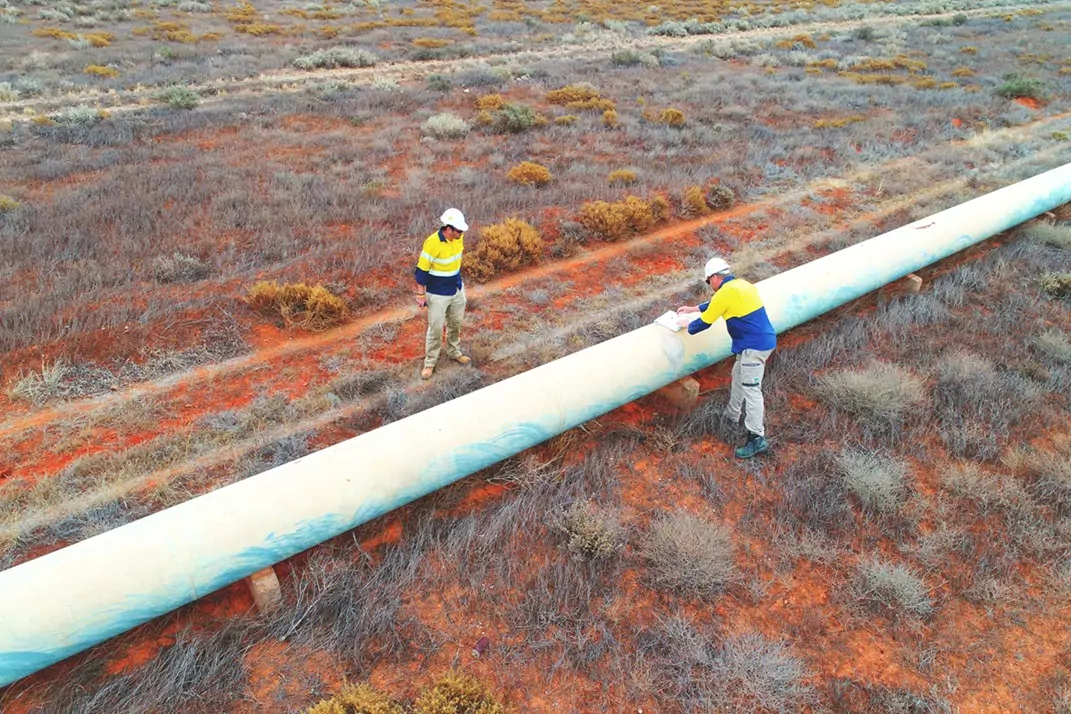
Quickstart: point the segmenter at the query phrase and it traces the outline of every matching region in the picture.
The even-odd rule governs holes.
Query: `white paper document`
[[[679,315],[674,311],[670,310],[665,313],[656,319],[655,323],[660,325],[674,332],[681,330],[688,322],[687,315]]]

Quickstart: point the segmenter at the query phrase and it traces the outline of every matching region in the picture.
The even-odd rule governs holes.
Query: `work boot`
[[[764,437],[755,434],[749,433],[747,442],[741,447],[735,450],[736,457],[743,459],[748,459],[759,454],[766,452],[770,448]]]
[[[471,358],[463,354],[458,356],[450,358],[459,364],[463,365],[467,365],[471,363]]]
[[[430,379],[434,371],[434,367],[429,366],[425,366],[421,372],[421,377],[424,381]]]

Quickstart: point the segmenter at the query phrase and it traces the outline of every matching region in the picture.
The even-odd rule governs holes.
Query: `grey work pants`
[[[447,356],[457,358],[463,354],[460,347],[460,332],[467,302],[464,287],[452,296],[445,296],[427,293],[428,328],[426,338],[426,353],[424,367],[436,367],[443,341],[443,329],[445,323]]]
[[[730,399],[725,415],[736,424],[743,410],[746,430],[759,436],[764,436],[764,404],[762,392],[762,382],[766,362],[773,350],[760,350],[746,349],[737,355],[733,366]]]

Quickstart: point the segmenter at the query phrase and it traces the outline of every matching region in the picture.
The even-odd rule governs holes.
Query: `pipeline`
[[[8,684],[252,574],[730,356],[730,341],[723,327],[692,336],[649,325],[272,469],[0,573],[0,686]],[[1071,168],[1071,163],[990,193],[757,283],[775,329],[780,333],[1071,200]]]

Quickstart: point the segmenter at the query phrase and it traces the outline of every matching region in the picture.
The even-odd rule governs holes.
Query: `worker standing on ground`
[[[466,296],[460,271],[463,253],[463,236],[468,226],[461,211],[451,207],[441,215],[439,230],[424,241],[415,272],[418,308],[427,308],[428,316],[425,357],[421,377],[426,380],[432,376],[442,348],[444,322],[446,329],[446,350],[449,357],[460,364],[467,365],[472,360],[462,353],[460,346],[460,331],[466,307]]]
[[[681,306],[677,312],[681,315],[698,313],[698,317],[688,324],[688,334],[695,334],[708,328],[719,318],[724,318],[728,332],[732,339],[732,352],[736,357],[732,372],[730,399],[723,417],[735,425],[739,423],[743,411],[748,436],[746,444],[734,451],[737,457],[746,459],[767,451],[769,447],[765,438],[762,382],[766,361],[776,346],[776,335],[757,290],[753,284],[733,276],[728,264],[720,258],[712,258],[705,264],[704,279],[714,292],[709,302],[696,306]]]

